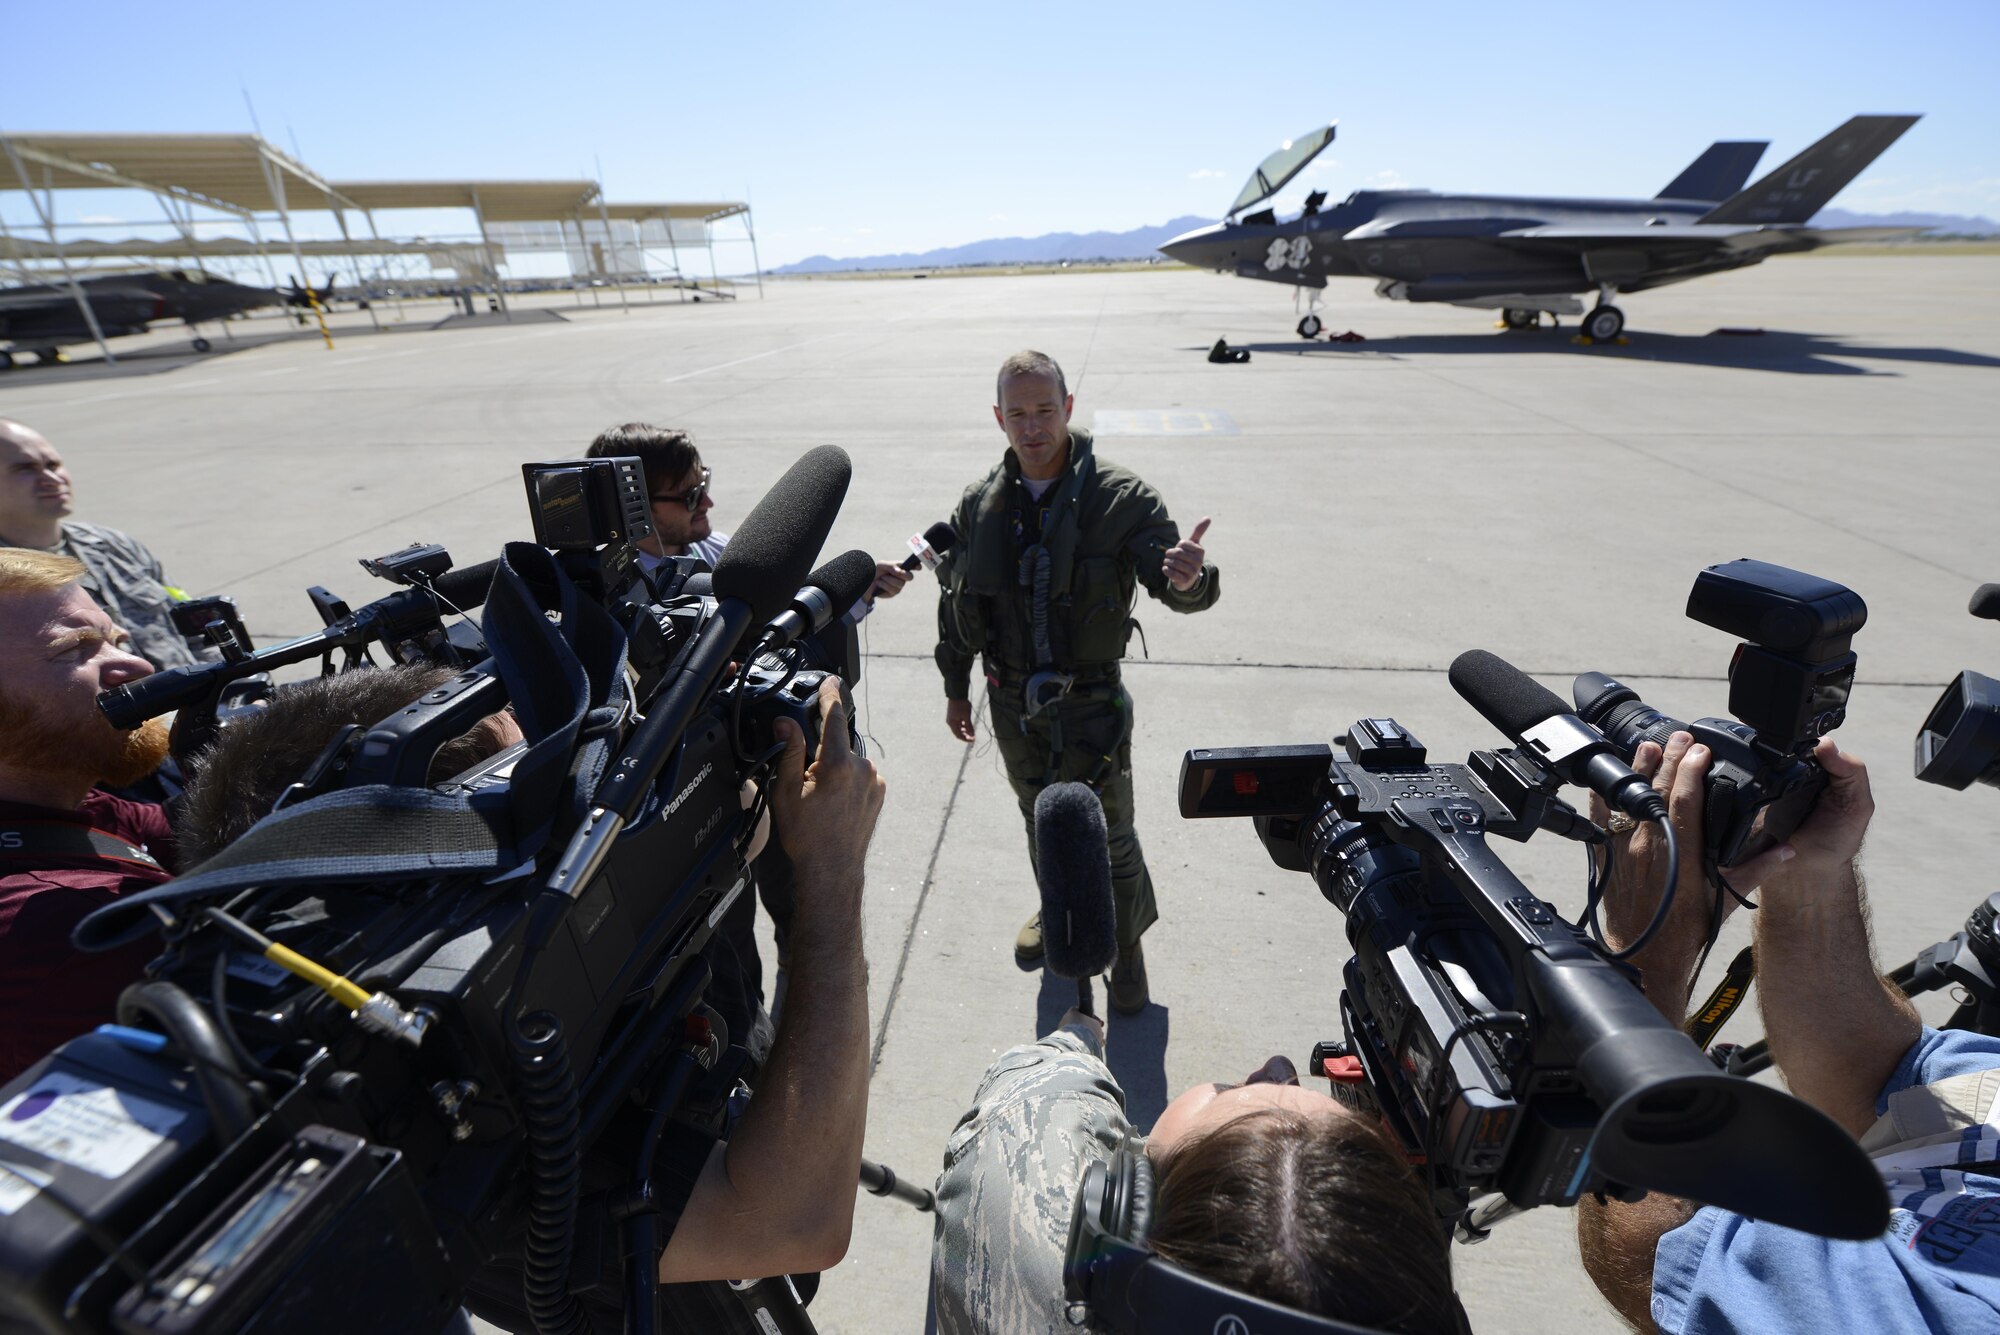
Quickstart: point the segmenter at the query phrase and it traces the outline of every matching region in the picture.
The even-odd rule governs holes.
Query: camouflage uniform
[[[1036,798],[1047,784],[1076,780],[1096,789],[1105,811],[1120,947],[1132,946],[1159,915],[1134,823],[1131,769],[1132,705],[1120,678],[1138,585],[1175,612],[1194,613],[1212,606],[1219,596],[1219,570],[1207,564],[1194,588],[1182,593],[1166,579],[1162,560],[1180,536],[1159,494],[1127,469],[1096,459],[1090,432],[1072,427],[1066,469],[1038,500],[1027,490],[1011,450],[983,480],[967,489],[953,519],[962,540],[940,563],[939,641],[935,654],[949,699],[968,699],[974,658],[985,666],[993,731],[1034,852],[1033,815]],[[1068,692],[1031,716],[1025,699],[1030,679],[1043,670],[1061,671],[1075,679]],[[1037,625],[1037,597],[1045,614]]]
[[[1135,1136],[1124,1110],[1124,1098],[1106,1065],[1096,1036],[1086,1026],[1074,1025],[1007,1052],[988,1070],[973,1104],[948,1139],[944,1168],[935,1186],[937,1220],[932,1261],[933,1304],[937,1335],[1025,1335],[1073,1331],[1065,1316],[1063,1264],[1076,1194],[1089,1164],[1105,1160]]]
[[[198,653],[171,623],[171,607],[188,596],[167,584],[160,561],[147,547],[125,533],[98,524],[67,520],[61,524],[62,535],[56,550],[83,563],[87,572],[79,584],[115,622],[131,634],[135,651],[161,669],[219,660],[221,654],[205,644]]]

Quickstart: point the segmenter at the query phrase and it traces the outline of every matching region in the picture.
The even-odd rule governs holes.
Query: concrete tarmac
[[[1332,287],[1322,318],[1366,342],[1302,343],[1283,290],[1198,272],[769,283],[767,300],[584,309],[543,298],[567,319],[373,335],[363,314],[336,316],[337,350],[297,337],[203,358],[0,374],[0,412],[35,424],[68,458],[82,516],[139,534],[191,592],[235,594],[261,643],[317,628],[303,588],[323,583],[356,604],[384,592],[354,562],[419,540],[442,542],[466,564],[527,533],[518,464],[576,455],[601,427],[638,419],[692,428],[716,474],[717,526],[726,532],[798,452],[831,441],[854,456],[854,484],[827,551],[860,545],[885,556],[949,509],[1004,448],[989,411],[997,363],[1025,345],[1058,357],[1077,392],[1077,421],[1200,433],[1104,435],[1099,450],[1159,487],[1184,529],[1206,514],[1225,596],[1196,618],[1141,603],[1152,658],[1130,664],[1140,822],[1164,917],[1146,941],[1155,1005],[1111,1026],[1112,1060],[1141,1127],[1191,1083],[1239,1079],[1276,1050],[1303,1062],[1313,1039],[1337,1036],[1342,923],[1309,882],[1271,865],[1246,824],[1181,822],[1174,812],[1179,755],[1190,746],[1327,740],[1358,716],[1394,714],[1448,761],[1500,741],[1448,688],[1443,668],[1468,646],[1500,652],[1566,696],[1574,672],[1608,670],[1678,717],[1725,713],[1731,640],[1682,616],[1700,567],[1747,554],[1841,580],[1870,603],[1845,744],[1871,760],[1880,809],[1866,858],[1885,964],[1952,932],[1994,884],[2000,815],[1994,792],[1949,793],[1910,778],[1910,739],[1941,686],[1962,667],[2000,674],[2000,630],[1964,614],[1974,586],[2000,577],[1994,455],[2000,433],[2000,258],[1836,257],[1798,258],[1626,299],[1627,345],[1576,347],[1570,330],[1500,334],[1483,312],[1381,303],[1360,283]],[[874,1058],[867,1154],[927,1181],[986,1064],[1060,1014],[1069,986],[1016,968],[1010,942],[1037,900],[1014,807],[988,740],[966,749],[944,730],[930,586],[923,580],[868,619],[861,718],[892,791],[870,860],[866,923]],[[1550,1209],[1512,1220],[1456,1261],[1473,1327],[1483,1332],[1618,1329],[1578,1266],[1568,1213]],[[849,1257],[827,1277],[812,1315],[827,1333],[915,1332],[922,1328],[930,1222],[897,1203],[860,1196]],[[1545,838],[1501,853],[1543,895],[1574,912],[1583,884],[1575,849]],[[1207,364],[1216,337],[1253,349],[1249,365]]]

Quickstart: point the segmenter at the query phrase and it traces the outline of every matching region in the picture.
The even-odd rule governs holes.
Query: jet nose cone
[[[1159,246],[1161,252],[1176,260],[1194,267],[1217,269],[1235,268],[1235,258],[1238,247],[1230,234],[1233,230],[1226,224],[1219,223],[1188,231]]]

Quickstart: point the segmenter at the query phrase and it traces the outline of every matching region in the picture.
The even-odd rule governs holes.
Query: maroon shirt
[[[150,867],[141,862],[86,852],[17,852],[0,849],[0,1082],[9,1081],[61,1043],[115,1018],[116,997],[162,949],[157,935],[109,952],[87,953],[74,949],[69,936],[83,916],[120,896],[170,880],[175,848],[164,809],[155,804],[134,802],[93,790],[78,809],[68,811],[0,801],[0,822],[57,823],[96,829],[143,849],[166,866]]]

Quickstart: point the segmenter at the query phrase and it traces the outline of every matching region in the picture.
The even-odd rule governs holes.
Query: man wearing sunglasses
[[[713,568],[730,538],[727,533],[715,533],[710,516],[715,501],[711,489],[713,476],[688,432],[641,423],[629,423],[603,431],[587,450],[590,457],[639,457],[649,486],[654,534],[637,544],[642,569],[649,575],[671,557],[694,556]],[[877,581],[848,614],[850,622],[866,617],[876,599],[896,596],[913,575],[890,562],[877,562]]]

